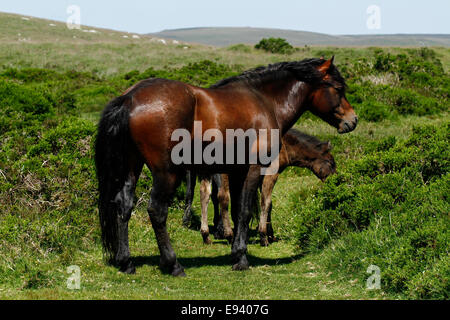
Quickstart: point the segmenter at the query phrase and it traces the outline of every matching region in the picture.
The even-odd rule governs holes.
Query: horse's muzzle
[[[358,121],[358,119],[356,115],[353,120],[349,121],[350,120],[343,120],[339,123],[338,132],[338,133],[342,134],[347,133],[352,131],[356,128]]]

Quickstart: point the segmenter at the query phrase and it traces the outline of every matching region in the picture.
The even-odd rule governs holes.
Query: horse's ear
[[[330,141],[326,141],[328,142],[321,142],[318,146],[323,154],[327,153],[332,150],[332,146]]]
[[[332,65],[334,60],[334,55],[330,60],[326,60],[318,69],[318,71],[325,75],[326,73],[327,75],[328,71]]]

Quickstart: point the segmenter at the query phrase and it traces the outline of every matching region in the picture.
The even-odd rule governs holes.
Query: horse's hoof
[[[136,269],[133,263],[132,263],[130,259],[129,261],[121,266],[119,270],[124,273],[127,274],[134,274],[136,273]]]
[[[239,263],[235,264],[234,264],[232,268],[233,271],[242,271],[247,270],[249,269],[249,265],[248,264],[244,264]]]
[[[269,239],[268,241],[267,237],[261,237],[260,240],[260,244],[262,247],[266,247],[269,246]]]
[[[209,237],[209,232],[207,231],[201,231],[202,236],[203,240],[204,245],[205,244],[209,244],[208,245],[212,243],[212,242]]]
[[[186,272],[185,274],[184,269],[181,265],[177,264],[179,265],[175,266],[171,274],[173,275],[171,276],[178,277],[186,277]]]
[[[225,239],[224,235],[222,233],[218,232],[214,232],[213,234],[214,238],[218,240]]]
[[[233,265],[232,270],[235,271],[239,271],[248,270],[249,268],[249,263],[245,255],[241,257],[238,262]]]

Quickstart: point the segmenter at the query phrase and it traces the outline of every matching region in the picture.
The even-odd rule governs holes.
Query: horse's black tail
[[[109,103],[104,110],[98,126],[98,132],[95,145],[95,161],[98,181],[99,199],[99,214],[101,229],[101,235],[103,247],[110,263],[117,253],[118,243],[118,208],[115,202],[115,198],[117,194],[123,186],[129,170],[128,161],[129,151],[133,144],[129,131],[129,112],[128,103],[129,99],[125,96],[120,96]]]

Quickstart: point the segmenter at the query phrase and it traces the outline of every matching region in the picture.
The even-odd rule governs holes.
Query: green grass
[[[448,212],[448,198],[438,191],[448,188],[447,151],[443,146],[448,138],[448,111],[450,50],[441,48],[431,50],[398,48],[302,48],[289,56],[264,53],[244,45],[224,49],[190,44],[188,49],[172,44],[166,46],[143,39],[124,39],[121,33],[103,31],[99,34],[82,33],[84,38],[73,38],[73,32],[37,19],[26,21],[17,16],[0,14],[3,27],[0,31],[0,299],[380,299],[448,298],[448,248],[432,247],[449,240],[448,215],[436,215],[436,220],[424,213],[424,225],[407,225],[402,236],[386,222],[391,218],[395,222],[416,207],[428,212]],[[252,231],[249,247],[250,271],[232,272],[230,260],[230,245],[218,240],[209,246],[204,245],[199,231],[181,227],[183,191],[181,187],[169,212],[168,226],[173,246],[181,263],[186,267],[187,278],[178,279],[164,274],[158,269],[159,253],[146,210],[151,184],[151,175],[145,170],[138,185],[136,196],[137,204],[130,223],[130,248],[137,267],[137,275],[123,275],[103,261],[98,223],[96,182],[92,148],[100,113],[106,102],[140,79],[155,76],[176,79],[204,86],[248,68],[280,61],[333,55],[350,85],[348,96],[361,119],[357,129],[350,134],[338,135],[334,128],[308,114],[304,115],[295,127],[332,143],[339,177],[355,178],[354,188],[337,185],[338,177],[322,183],[306,169],[290,168],[281,175],[273,194],[273,220],[275,232],[280,241],[267,248],[260,248],[256,232]],[[387,205],[366,197],[367,206],[353,208],[344,200],[337,200],[337,207],[322,215],[321,209],[328,197],[335,197],[338,189],[364,197],[366,188],[381,188],[382,194],[405,192],[424,200],[425,206],[401,199],[392,208],[399,216],[386,215]],[[414,169],[409,176],[397,168],[389,172],[375,172],[380,178],[372,178],[375,162],[388,160],[396,163],[410,155]],[[375,262],[382,267],[381,290],[366,290],[367,267]],[[70,264],[81,267],[81,290],[70,290],[66,288],[67,268]],[[440,135],[431,134],[415,142],[420,150],[403,145],[411,138],[415,127],[438,130]],[[380,252],[373,250],[381,240],[400,246],[387,246]],[[26,34],[35,41],[18,42],[16,32]],[[405,191],[398,182],[399,176],[411,188]],[[198,191],[194,203],[194,210],[200,214]],[[419,172],[433,179],[414,180]],[[427,141],[437,142],[436,150],[428,145]],[[353,220],[358,222],[358,230],[351,229]],[[348,208],[340,213],[336,208]],[[346,217],[348,211],[355,216]]]
[[[330,249],[313,253],[305,253],[299,248],[294,236],[297,212],[292,212],[292,208],[297,201],[289,195],[295,194],[306,199],[311,192],[322,188],[322,183],[305,170],[288,169],[281,177],[275,188],[273,198],[274,203],[273,220],[276,235],[282,239],[268,248],[260,248],[256,232],[252,232],[249,248],[249,258],[252,268],[245,272],[233,272],[230,265],[230,246],[223,241],[216,241],[210,246],[204,245],[199,231],[181,227],[182,202],[176,200],[169,213],[168,227],[174,248],[181,263],[186,267],[187,277],[181,279],[162,274],[158,267],[159,255],[154,234],[146,212],[149,190],[141,185],[137,194],[138,204],[130,223],[130,245],[137,267],[137,275],[125,275],[118,272],[115,268],[105,265],[99,243],[95,241],[93,246],[89,236],[83,236],[83,245],[66,256],[51,252],[15,251],[16,255],[27,255],[30,262],[39,262],[30,268],[34,271],[18,275],[13,279],[8,276],[0,291],[0,298],[5,299],[387,299],[404,298],[404,296],[378,290],[366,291],[364,279],[326,267],[326,263],[335,253]],[[359,143],[376,140],[388,134],[403,139],[410,135],[412,126],[425,123],[436,125],[448,121],[448,117],[437,117],[425,120],[420,117],[408,117],[402,121],[390,122],[374,125],[370,123],[362,123],[354,135],[339,136],[326,124],[312,120],[302,121],[296,126],[304,131],[324,138],[332,136],[341,141],[334,152],[339,169],[343,168],[349,160],[359,157]],[[66,288],[67,270],[68,265],[78,265],[81,269],[81,290],[70,290]],[[194,203],[194,211],[199,214],[199,196],[197,191]],[[213,213],[210,204],[209,211],[211,225]],[[97,232],[95,225],[89,227],[90,232]],[[95,210],[85,214],[96,215]],[[330,248],[338,242],[332,242]]]
[[[140,193],[136,196],[144,199],[135,211],[130,224],[130,245],[137,267],[137,274],[132,276],[119,273],[117,269],[104,265],[100,246],[77,251],[67,263],[60,263],[57,255],[42,257],[45,262],[38,267],[41,275],[47,275],[42,279],[37,276],[31,289],[19,290],[24,286],[29,286],[30,280],[25,277],[17,279],[15,286],[10,284],[2,287],[0,298],[17,299],[179,299],[339,299],[366,298],[383,298],[383,293],[366,291],[363,283],[359,283],[336,273],[331,273],[320,266],[323,259],[321,255],[301,256],[295,243],[285,240],[278,242],[267,248],[260,247],[254,232],[249,245],[249,259],[252,266],[250,270],[245,272],[235,272],[230,269],[230,247],[225,241],[216,241],[211,245],[204,245],[199,231],[187,229],[181,226],[182,211],[180,205],[170,211],[168,226],[174,248],[181,263],[186,267],[187,278],[176,278],[162,274],[158,267],[159,253],[153,231],[146,213],[146,202],[148,194]],[[278,205],[286,191],[286,187],[306,192],[311,188],[318,187],[317,179],[310,177],[301,178],[286,174],[277,185],[274,196],[275,205],[281,209],[274,212],[274,222],[277,234],[284,237],[282,230],[289,217],[283,207]],[[66,267],[74,264],[80,266],[82,274],[80,291],[68,290],[66,286]],[[194,211],[199,212],[198,192],[195,199]],[[210,221],[213,214],[210,205]]]

